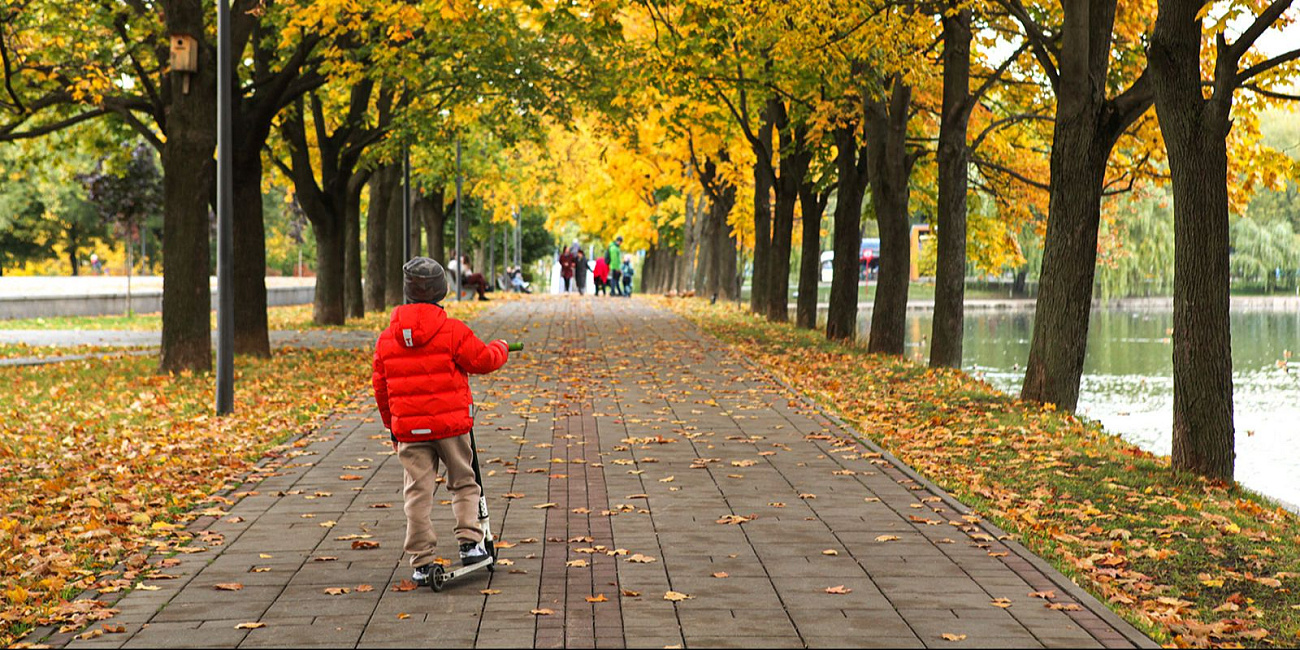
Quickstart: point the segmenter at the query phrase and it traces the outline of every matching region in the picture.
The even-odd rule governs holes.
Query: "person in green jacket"
[[[610,269],[610,287],[612,295],[624,295],[621,289],[622,261],[621,244],[623,240],[622,236],[618,236],[607,250],[606,259]]]

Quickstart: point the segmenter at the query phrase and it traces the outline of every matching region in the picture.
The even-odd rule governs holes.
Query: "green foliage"
[[[1233,222],[1231,230],[1232,252],[1230,263],[1233,275],[1239,280],[1254,288],[1260,288],[1267,292],[1295,286],[1297,271],[1300,267],[1300,240],[1289,222],[1282,221],[1266,224],[1246,217]]]
[[[1110,246],[1104,247],[1100,253],[1095,285],[1095,294],[1102,299],[1139,296],[1156,296],[1169,295],[1173,287],[1174,221],[1171,199],[1166,188],[1127,195],[1118,201],[1117,216],[1114,220],[1103,222],[1100,237],[1115,242]]]

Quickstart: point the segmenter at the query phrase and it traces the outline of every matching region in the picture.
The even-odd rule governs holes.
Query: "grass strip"
[[[265,359],[239,356],[236,361],[234,414],[219,418],[212,414],[212,373],[157,374],[157,360],[150,355],[101,358],[5,369],[6,390],[0,392],[0,646],[8,647],[37,626],[54,623],[74,630],[98,618],[103,608],[92,601],[70,600],[89,587],[105,593],[131,588],[150,573],[143,558],[189,541],[183,523],[209,511],[195,508],[206,503],[216,507],[210,496],[236,483],[265,455],[289,439],[313,430],[329,415],[341,409],[368,405],[371,351],[281,348]],[[465,303],[448,305],[450,315],[466,320],[479,312],[486,303]],[[363,322],[387,324],[387,314],[376,313]],[[116,568],[124,559],[129,569],[120,573]]]

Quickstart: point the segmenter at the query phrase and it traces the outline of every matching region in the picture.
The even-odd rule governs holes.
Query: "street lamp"
[[[217,269],[218,283],[216,385],[215,408],[217,415],[225,415],[233,412],[233,330],[232,249],[233,236],[232,223],[232,174],[231,85],[232,75],[230,49],[230,0],[217,0],[217,98],[218,102],[217,121],[218,132],[217,153]]]

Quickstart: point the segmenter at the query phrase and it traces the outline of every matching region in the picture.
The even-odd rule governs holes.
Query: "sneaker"
[[[430,582],[433,571],[434,564],[427,564],[429,565],[420,566],[415,568],[411,579],[419,586],[427,586]]]
[[[465,541],[461,543],[459,548],[461,561],[466,566],[476,564],[490,558],[482,541],[478,542]]]

